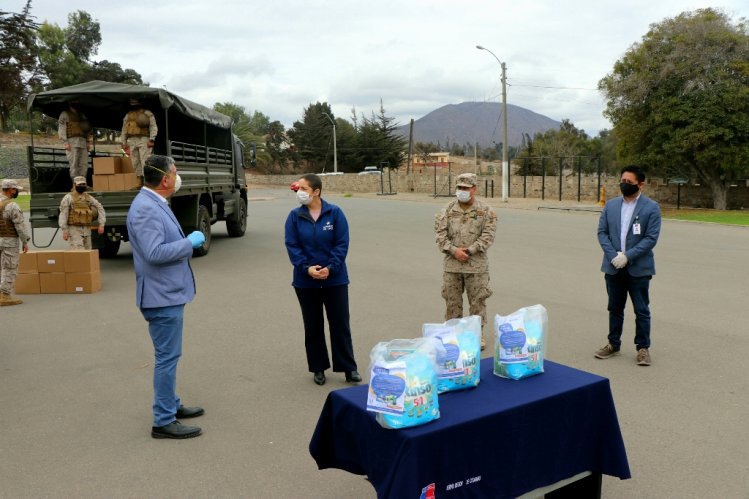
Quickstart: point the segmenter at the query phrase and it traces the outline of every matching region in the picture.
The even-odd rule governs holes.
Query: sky
[[[154,1],[130,0],[125,2],[32,0],[32,13],[37,21],[66,26],[69,12],[86,10],[101,26],[102,42],[93,60],[108,60],[139,72],[144,81],[209,107],[218,102],[234,102],[251,114],[257,111],[290,127],[303,117],[304,108],[317,102],[328,102],[335,117],[350,120],[354,109],[359,117],[380,113],[380,103],[397,124],[406,125],[447,104],[466,102],[502,102],[500,60],[506,64],[507,102],[560,121],[566,118],[591,136],[612,126],[603,115],[606,100],[596,87],[632,45],[642,40],[651,25],[685,12],[708,7],[723,9],[734,21],[749,16],[749,2],[742,0],[689,1],[685,0],[422,0],[378,1],[278,0],[272,2],[252,0],[166,0]],[[20,12],[26,0],[4,0],[2,10]],[[475,48],[479,44],[492,52]]]

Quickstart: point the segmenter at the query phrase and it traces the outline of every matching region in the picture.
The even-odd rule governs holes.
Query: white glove
[[[615,257],[611,260],[611,264],[617,269],[621,269],[625,267],[626,266],[628,262],[628,258],[626,256],[623,252],[618,252],[616,257]]]

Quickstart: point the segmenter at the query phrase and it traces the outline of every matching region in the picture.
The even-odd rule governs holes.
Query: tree
[[[254,130],[251,118],[243,106],[230,102],[214,103],[213,110],[232,118],[232,132],[246,145],[253,143],[257,145],[263,145],[266,141],[265,136],[267,132],[267,127],[262,130]],[[271,159],[263,156],[259,150],[258,155],[258,161],[262,164]],[[251,153],[249,148],[245,148],[245,164],[249,164],[250,158],[247,156]],[[255,115],[263,114],[256,112]]]
[[[141,75],[132,69],[123,69],[120,64],[108,60],[98,61],[91,61],[91,57],[97,53],[102,40],[99,23],[86,12],[80,10],[68,15],[68,24],[64,29],[55,24],[44,23],[38,30],[37,43],[39,62],[42,72],[47,80],[47,89],[54,89],[94,80],[100,80],[119,83],[136,84],[144,84]]]
[[[294,145],[296,152],[302,160],[307,162],[309,171],[318,171],[323,168],[328,153],[332,154],[332,126],[325,114],[335,119],[329,104],[317,102],[304,109],[302,121],[294,121],[292,128],[288,130],[288,135]]]
[[[375,116],[373,112],[371,119],[365,119],[360,131],[360,144],[366,149],[361,153],[365,156],[367,164],[377,165],[386,164],[391,168],[395,169],[399,168],[403,160],[407,144],[406,140],[395,132],[398,125],[393,117],[388,117],[381,100],[379,113]]]
[[[0,11],[0,130],[7,131],[9,115],[13,110],[24,107],[25,100],[34,85],[38,84],[38,79],[35,37],[35,30],[39,28],[30,14],[31,0],[27,1],[21,13],[13,13]]]
[[[116,83],[121,83],[135,85],[143,85],[144,83],[140,74],[132,69],[123,69],[119,63],[111,62],[107,60],[91,63],[89,67],[84,70],[84,81],[98,80]]]
[[[268,130],[266,142],[266,149],[270,156],[271,164],[278,165],[280,173],[287,166],[289,157],[289,149],[284,126],[278,121],[274,121],[268,124]]]
[[[617,138],[619,156],[626,160],[641,163],[652,173],[667,174],[685,170],[698,181],[710,186],[713,194],[714,208],[725,209],[728,188],[732,182],[745,177],[749,171],[749,36],[746,19],[734,23],[725,13],[709,8],[684,13],[651,26],[641,42],[634,44],[614,66],[613,71],[598,83],[608,100],[605,115],[612,121]]]

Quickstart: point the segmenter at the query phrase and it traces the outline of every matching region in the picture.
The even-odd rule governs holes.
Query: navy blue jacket
[[[340,208],[321,199],[322,205],[321,213],[317,221],[313,220],[306,206],[300,206],[289,213],[285,225],[285,243],[289,258],[293,266],[293,277],[292,286],[302,288],[312,288],[329,287],[350,284],[345,261],[349,245],[349,230],[347,220]],[[318,265],[329,268],[329,277],[323,280],[313,279],[308,273],[308,267]]]
[[[654,201],[641,193],[635,207],[626,237],[626,249],[625,254],[629,260],[625,270],[634,277],[650,276],[655,275],[655,263],[653,250],[659,238],[661,226],[661,215],[659,205]],[[607,202],[600,216],[597,233],[599,243],[603,251],[603,259],[600,270],[607,274],[616,274],[618,271],[610,262],[621,249],[620,233],[621,225],[621,210],[624,199],[620,196]],[[640,234],[634,234],[632,226],[636,223],[640,224]]]

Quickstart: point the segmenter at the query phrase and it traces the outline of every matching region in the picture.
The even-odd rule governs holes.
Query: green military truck
[[[158,128],[153,153],[171,156],[175,161],[182,180],[181,189],[170,198],[170,205],[186,234],[199,229],[206,237],[205,245],[195,250],[196,257],[207,254],[211,245],[211,226],[218,221],[225,221],[229,236],[240,237],[246,233],[248,202],[244,166],[244,146],[231,130],[231,118],[159,88],[95,81],[30,95],[28,102],[29,113],[36,111],[56,120],[67,107],[69,99],[75,99],[93,128],[94,145],[89,155],[88,184],[93,185],[92,157],[120,154],[117,147],[110,145],[108,153],[98,138],[118,136],[131,98],[136,98],[155,115]],[[28,148],[29,179],[31,192],[30,217],[33,245],[46,248],[34,239],[34,228],[58,228],[59,203],[72,186],[67,159],[63,148],[38,147],[33,144]],[[89,193],[101,202],[106,212],[106,230],[103,236],[92,230],[92,243],[104,258],[116,255],[122,241],[129,241],[125,218],[138,189],[121,191],[94,191]]]

